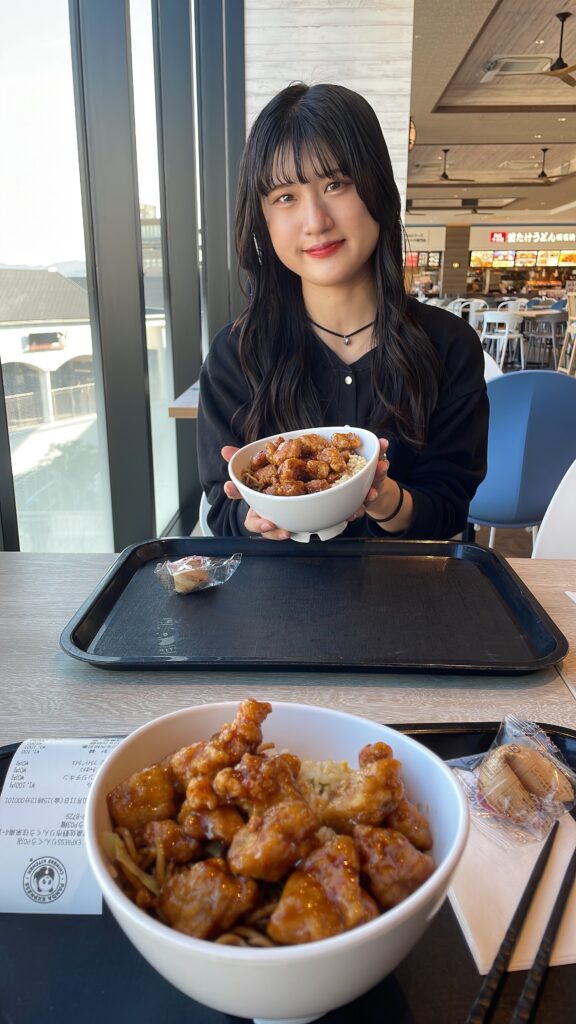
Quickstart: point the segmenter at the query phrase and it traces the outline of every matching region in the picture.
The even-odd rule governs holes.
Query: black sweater
[[[420,451],[389,434],[390,477],[407,488],[413,497],[414,511],[409,529],[402,534],[402,538],[447,539],[465,528],[470,502],[485,475],[489,409],[484,379],[484,356],[477,334],[464,320],[440,308],[409,300],[409,312],[434,342],[443,368],[437,403],[430,420],[427,445]],[[243,525],[248,509],[246,502],[227,499],[222,486],[228,478],[227,465],[219,453],[224,444],[239,447],[247,443],[243,435],[241,415],[231,427],[232,415],[249,401],[249,391],[239,363],[237,335],[228,326],[219,332],[201,369],[198,420],[198,455],[201,483],[211,506],[208,521],[215,536],[251,536]],[[310,344],[315,346],[314,375],[326,413],[324,425],[346,425],[369,428],[368,413],[371,399],[370,352],[348,366],[313,333]],[[347,526],[346,536],[386,536],[382,529],[365,517]],[[262,437],[275,433],[275,427],[264,431]]]

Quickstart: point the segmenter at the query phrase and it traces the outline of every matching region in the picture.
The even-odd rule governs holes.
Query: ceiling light
[[[535,134],[534,137],[536,139],[541,139],[542,137],[542,135],[540,134]]]
[[[567,120],[566,117],[559,117],[556,119],[560,122],[565,122]]]

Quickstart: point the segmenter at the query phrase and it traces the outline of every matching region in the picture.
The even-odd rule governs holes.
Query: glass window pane
[[[168,416],[168,407],[174,397],[172,348],[166,325],[164,279],[161,244],[160,192],[156,124],[152,25],[150,0],[130,0],[131,39],[136,141],[146,316],[146,330],[154,477],[155,505],[157,532],[161,533],[177,511],[179,505],[175,421]]]
[[[0,161],[0,193],[4,198],[0,236],[0,356],[3,372],[21,548],[27,551],[114,551],[102,396],[94,366],[87,290],[67,0],[24,0],[3,7],[0,64],[0,94],[11,101],[2,105],[0,135],[11,158]]]

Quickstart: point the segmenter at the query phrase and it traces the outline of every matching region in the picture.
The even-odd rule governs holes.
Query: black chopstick
[[[576,874],[576,849],[570,860],[532,967],[529,972],[511,1017],[511,1024],[526,1024],[530,1019],[548,966],[552,948]]]
[[[534,895],[549,857],[560,822],[556,821],[552,828],[533,868],[519,903],[489,972],[485,977],[475,1000],[466,1019],[465,1024],[482,1024],[493,1005],[498,990]]]

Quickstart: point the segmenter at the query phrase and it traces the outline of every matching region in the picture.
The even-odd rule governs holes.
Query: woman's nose
[[[304,218],[304,229],[306,233],[313,234],[326,231],[332,227],[333,223],[330,213],[323,199],[315,196],[308,197],[305,205]]]

